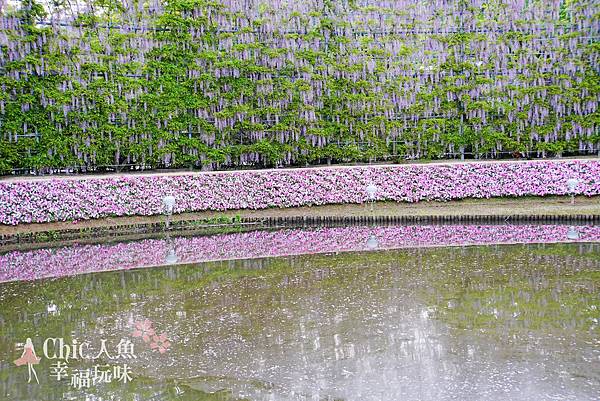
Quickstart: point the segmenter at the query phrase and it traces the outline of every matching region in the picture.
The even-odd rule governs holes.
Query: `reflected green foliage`
[[[599,318],[600,302],[598,295],[598,286],[600,282],[600,272],[565,273],[557,275],[555,270],[533,276],[522,274],[496,281],[485,280],[472,280],[466,288],[459,284],[445,286],[442,291],[445,295],[444,302],[438,305],[438,316],[446,322],[460,329],[479,330],[500,335],[520,334],[525,336],[529,331],[552,330],[566,330],[570,332],[587,332],[596,338],[600,332]]]
[[[597,244],[558,244],[441,248],[312,255],[266,259],[229,261],[85,275],[34,282],[8,283],[0,285],[0,355],[6,362],[16,358],[15,344],[29,337],[120,338],[128,332],[120,327],[129,317],[150,319],[173,339],[173,347],[164,359],[156,353],[131,362],[136,373],[134,381],[126,385],[115,383],[86,390],[109,399],[198,400],[236,400],[237,394],[252,390],[253,394],[265,394],[285,388],[282,383],[271,383],[252,376],[233,375],[229,369],[252,372],[258,351],[267,352],[283,344],[295,344],[307,335],[320,334],[323,348],[334,347],[326,341],[339,331],[347,339],[369,338],[368,347],[386,350],[388,334],[411,342],[412,323],[402,323],[406,316],[420,310],[428,311],[432,324],[442,324],[454,339],[469,336],[470,341],[493,341],[500,347],[542,341],[550,350],[561,337],[571,337],[575,353],[579,344],[599,337],[598,318],[600,307],[600,261]],[[4,364],[0,369],[0,377],[15,394],[24,391],[22,372]],[[59,386],[43,378],[39,388],[58,400],[69,392],[67,386]],[[48,304],[56,305],[57,314],[48,313]],[[49,361],[43,361],[38,370],[47,371]]]

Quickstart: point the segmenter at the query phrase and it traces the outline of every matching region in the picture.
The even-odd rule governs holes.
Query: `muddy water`
[[[0,284],[0,399],[16,400],[449,400],[453,399],[520,400],[599,400],[600,388],[600,244],[561,244],[499,245],[349,252],[213,262]],[[23,344],[29,336],[41,361],[32,366],[38,376],[28,383],[28,367],[12,363],[23,354]],[[67,344],[85,343],[77,359],[59,359],[57,345],[59,337]],[[60,366],[66,369],[59,381],[56,373]]]

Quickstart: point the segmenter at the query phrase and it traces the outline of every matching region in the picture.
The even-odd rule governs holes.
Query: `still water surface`
[[[0,399],[15,400],[315,400],[600,400],[600,243],[561,243],[445,247],[332,253],[199,263],[0,284]],[[57,360],[44,357],[42,345],[48,337],[89,343],[86,349],[94,358],[68,360],[67,376],[58,381],[54,375]],[[72,383],[72,377],[89,369],[113,369],[126,363],[133,379],[125,384],[114,376],[111,383]],[[28,383],[28,366],[17,367],[11,362],[21,356],[23,344],[30,337],[42,362],[34,366],[40,383]],[[137,323],[149,320],[142,330],[152,329],[170,342],[134,336]],[[116,346],[122,338],[134,345],[133,355],[122,352],[119,359]],[[97,357],[103,339],[109,351]]]

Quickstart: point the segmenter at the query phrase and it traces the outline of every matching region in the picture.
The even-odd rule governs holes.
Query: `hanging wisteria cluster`
[[[529,196],[568,195],[570,191],[567,182],[570,178],[579,180],[574,193],[589,196],[600,196],[600,160],[580,161],[478,162],[397,166],[361,167],[341,167],[293,169],[153,175],[144,174],[109,177],[96,177],[82,176],[67,178],[42,179],[37,178],[0,181],[0,224],[11,225],[92,219],[116,216],[137,216],[159,215],[164,212],[163,198],[170,195],[176,198],[175,213],[210,210],[214,211],[295,207],[328,204],[363,203],[369,200],[366,188],[371,183],[377,187],[375,199],[400,202],[445,201],[454,199]]]
[[[202,166],[209,167],[296,164],[388,158],[498,157],[504,153],[527,152],[540,157],[571,152],[600,153],[600,62],[600,25],[595,0],[303,0],[202,0],[82,2],[64,6],[42,6],[28,0],[16,7],[0,2],[0,170],[47,167],[129,165],[161,167]]]

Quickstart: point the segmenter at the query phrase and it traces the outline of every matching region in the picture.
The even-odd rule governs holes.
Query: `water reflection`
[[[212,262],[195,265],[103,273],[50,280],[2,284],[0,288],[0,346],[2,383],[0,398],[26,400],[96,399],[191,400],[400,400],[490,399],[495,400],[593,399],[600,392],[600,330],[597,319],[600,308],[600,244],[570,243],[411,249]],[[26,373],[6,362],[16,358],[15,344],[31,336],[36,346],[45,337],[107,338],[110,343],[130,335],[133,324],[141,319],[152,321],[158,332],[166,332],[172,344],[168,352],[160,354],[142,346],[137,359],[130,361],[136,379],[126,384],[101,385],[75,391],[66,383],[55,383],[48,378],[49,360],[38,365],[39,386],[26,385]]]
[[[194,263],[207,261],[349,251],[437,246],[455,246],[483,244],[542,243],[564,242],[566,238],[582,242],[600,242],[600,227],[594,226],[571,227],[560,225],[419,225],[413,226],[301,228],[272,231],[256,231],[192,237],[172,237],[170,233],[164,238],[115,243],[80,245],[24,251],[13,251],[0,254],[0,281],[27,280],[109,270],[137,268],[179,263]]]
[[[167,235],[167,254],[165,257],[165,264],[173,264],[177,263],[178,259],[178,257],[176,253],[176,247],[174,239],[168,234]]]
[[[576,240],[580,239],[580,235],[578,230],[574,226],[570,226],[567,234],[567,238],[570,240]]]
[[[378,248],[379,244],[377,238],[375,234],[371,234],[368,239],[366,245],[367,245],[367,249],[372,250],[374,250]]]

